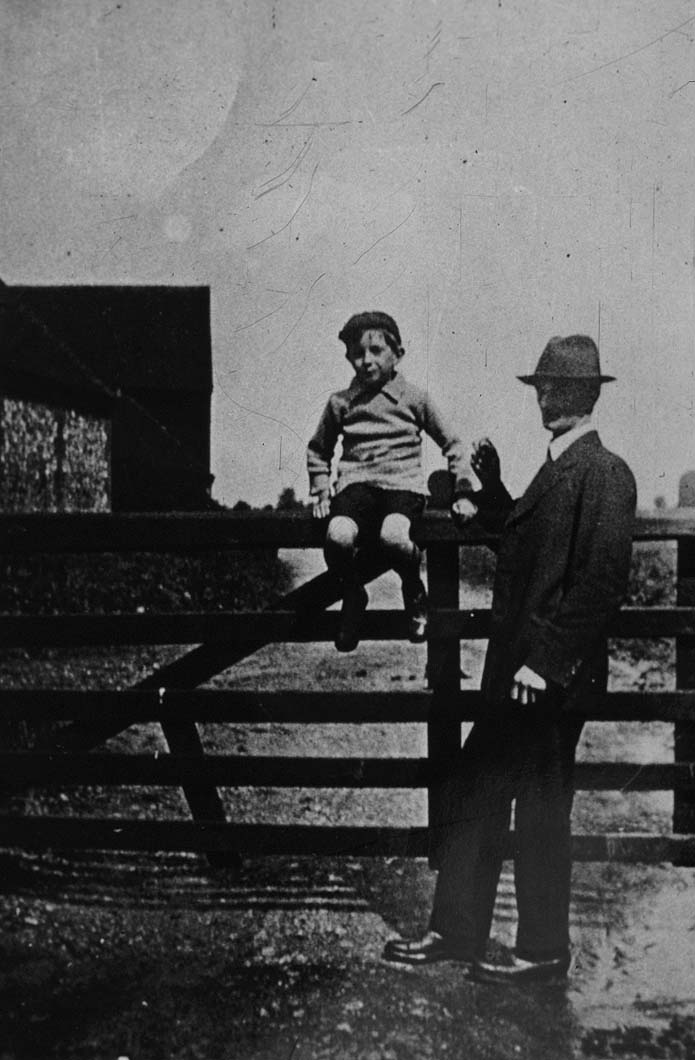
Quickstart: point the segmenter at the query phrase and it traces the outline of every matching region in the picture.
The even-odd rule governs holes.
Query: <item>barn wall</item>
[[[0,400],[0,511],[105,511],[110,509],[110,424],[106,419],[69,409],[57,408],[46,404],[5,397]]]

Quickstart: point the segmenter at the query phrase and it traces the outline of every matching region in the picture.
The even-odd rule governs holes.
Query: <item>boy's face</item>
[[[394,351],[391,346],[387,343],[381,330],[366,330],[359,339],[349,345],[346,356],[354,371],[359,382],[371,389],[378,389],[393,377],[396,367],[402,355],[402,351]]]

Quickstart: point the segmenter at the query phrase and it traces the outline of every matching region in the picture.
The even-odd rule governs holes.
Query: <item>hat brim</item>
[[[520,375],[516,378],[527,385],[535,385],[539,382],[552,380],[557,381],[561,380],[568,382],[593,382],[606,383],[616,381],[616,377],[609,375],[572,376],[568,375],[557,375],[548,373],[549,374],[543,374]]]

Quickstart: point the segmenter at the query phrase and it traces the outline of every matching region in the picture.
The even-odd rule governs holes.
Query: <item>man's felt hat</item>
[[[573,335],[566,337],[554,337],[549,340],[541,355],[534,373],[529,375],[521,375],[517,377],[522,382],[531,385],[535,385],[546,380],[560,379],[570,381],[580,381],[604,383],[616,380],[614,376],[602,374],[600,368],[598,347],[590,337],[581,335]]]

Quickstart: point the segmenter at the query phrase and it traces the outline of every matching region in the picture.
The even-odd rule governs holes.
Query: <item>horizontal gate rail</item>
[[[222,787],[277,787],[302,788],[325,787],[356,788],[422,788],[442,779],[427,758],[340,758],[336,757],[295,759],[288,756],[274,757],[258,756],[238,757],[206,753],[204,761],[205,778],[211,784]],[[199,757],[162,754],[55,754],[28,752],[0,753],[0,774],[6,786],[87,785],[186,785],[200,780],[201,762]],[[695,762],[668,763],[582,762],[575,767],[575,787],[580,790],[607,790],[634,791],[695,789]]]
[[[0,817],[0,844],[5,847],[17,846],[26,849],[93,849],[220,852],[240,848],[251,856],[282,855],[305,856],[310,855],[363,857],[382,856],[427,856],[430,843],[428,828],[420,828],[236,824],[213,822],[132,820],[121,819],[46,817],[26,818],[20,817]],[[695,836],[659,836],[648,834],[617,833],[602,835],[575,835],[572,841],[573,858],[578,861],[649,862],[695,862]],[[510,833],[506,854],[511,856],[515,842]]]
[[[17,553],[66,552],[116,552],[130,551],[185,552],[237,548],[285,547],[290,548],[322,547],[325,529],[307,513],[274,512],[270,513],[203,512],[197,513],[0,513],[0,551]],[[457,528],[446,512],[429,511],[414,523],[414,534],[420,543],[457,542],[464,544],[486,544],[494,538],[477,527]],[[636,540],[653,541],[695,537],[695,511],[683,510],[658,515],[652,514],[637,517],[634,536]]]
[[[40,646],[95,645],[231,643],[241,645],[261,640],[267,642],[293,642],[330,641],[335,638],[339,618],[338,613],[317,613],[309,617],[305,616],[300,627],[295,611],[250,612],[115,614],[44,616],[0,616],[0,642],[8,646]],[[406,636],[406,624],[402,611],[371,611],[365,616],[363,638],[383,640]],[[484,636],[483,620],[473,618],[471,626],[471,636]]]
[[[0,720],[55,721],[109,719],[114,726],[187,719],[203,722],[230,722],[238,724],[282,723],[331,725],[335,724],[424,723],[430,719],[433,697],[432,691],[402,692],[332,692],[328,701],[325,693],[293,691],[257,692],[226,690],[161,690],[93,691],[2,689],[0,693]],[[689,720],[695,717],[695,690],[668,692],[611,692],[582,704],[582,717],[589,721],[633,721],[637,722]],[[490,713],[479,691],[461,691],[448,703],[449,720],[471,722]]]
[[[241,645],[258,641],[296,643],[333,641],[338,627],[339,613],[321,613],[298,624],[295,611],[258,612],[174,613],[69,615],[0,615],[0,643],[6,646],[65,646],[185,644],[204,642],[214,644],[228,642]],[[609,636],[623,638],[695,636],[695,607],[662,607],[658,608],[624,608],[610,627]],[[487,638],[489,631],[489,610],[432,610],[428,635],[429,640]],[[362,624],[362,639],[366,641],[404,638],[407,631],[403,611],[380,609],[367,611]]]

